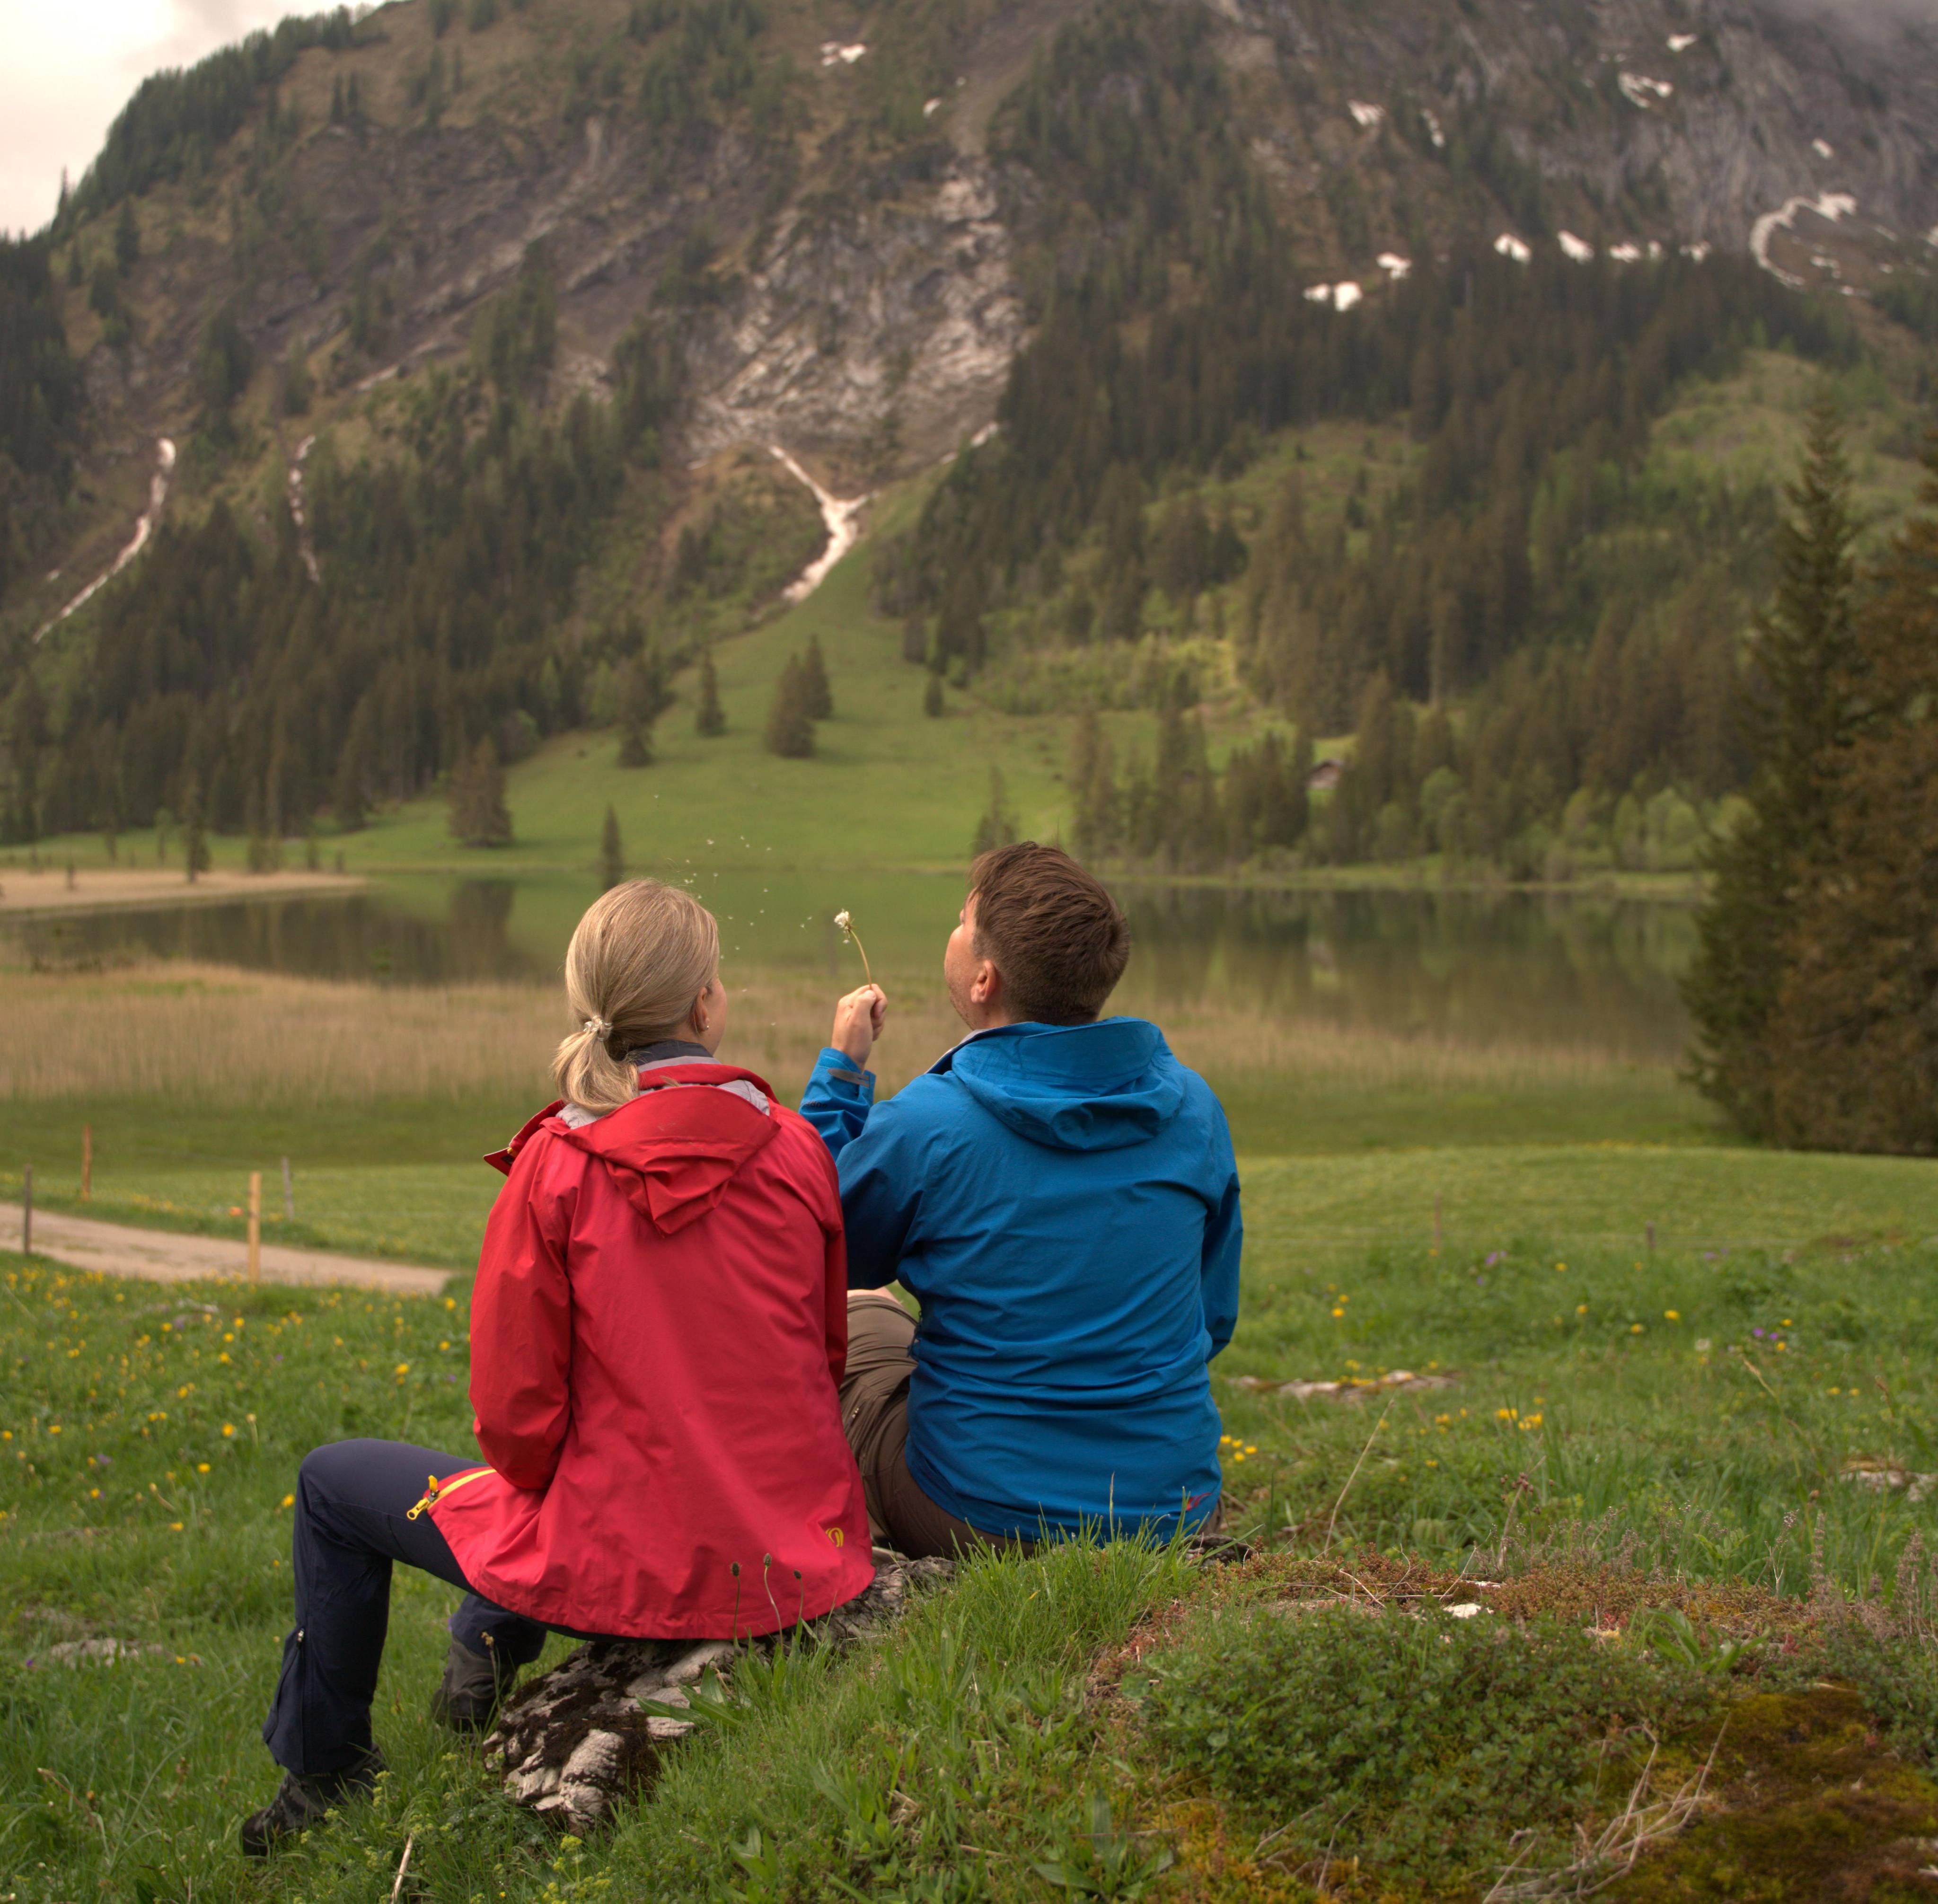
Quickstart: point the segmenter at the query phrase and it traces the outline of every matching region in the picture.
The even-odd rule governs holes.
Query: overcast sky
[[[319,11],[324,0],[295,6],[275,0],[0,0],[5,54],[0,60],[0,227],[11,232],[38,229],[54,213],[62,166],[77,181],[101,146],[108,126],[143,77],[161,68],[184,65],[290,12]]]

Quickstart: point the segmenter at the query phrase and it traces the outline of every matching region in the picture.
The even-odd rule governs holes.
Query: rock
[[[168,1649],[157,1644],[143,1644],[112,1636],[60,1642],[48,1648],[49,1661],[74,1668],[92,1661],[109,1664],[144,1657],[168,1657]]]
[[[615,1805],[655,1781],[661,1757],[700,1723],[676,1716],[693,1705],[688,1691],[711,1672],[730,1696],[734,1663],[747,1652],[770,1653],[794,1637],[790,1631],[747,1641],[642,1640],[588,1643],[508,1698],[484,1747],[488,1761],[500,1769],[508,1799],[580,1835],[609,1818]],[[874,1580],[858,1598],[804,1627],[803,1638],[842,1649],[876,1638],[900,1618],[916,1584],[947,1578],[953,1563],[940,1559],[913,1560],[876,1548]]]
[[[1234,1386],[1249,1390],[1265,1392],[1302,1401],[1317,1398],[1353,1402],[1375,1393],[1431,1391],[1453,1386],[1458,1371],[1420,1374],[1397,1368],[1375,1378],[1347,1377],[1338,1381],[1295,1380],[1280,1383],[1258,1377],[1243,1376],[1231,1378]]]

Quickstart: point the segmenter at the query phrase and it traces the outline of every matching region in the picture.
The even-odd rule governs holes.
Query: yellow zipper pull
[[[416,1504],[407,1511],[406,1519],[415,1521],[427,1508],[435,1502],[439,1493],[439,1485],[436,1477],[433,1474],[427,1477],[427,1486],[426,1493]]]

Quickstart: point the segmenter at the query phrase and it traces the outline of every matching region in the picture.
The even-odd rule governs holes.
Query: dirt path
[[[208,1279],[242,1280],[247,1274],[247,1249],[244,1242],[131,1226],[37,1210],[33,1219],[32,1240],[35,1253],[82,1271],[166,1283]],[[261,1280],[266,1283],[348,1286],[420,1294],[438,1293],[453,1272],[390,1262],[360,1259],[265,1244],[260,1251]],[[0,1246],[17,1249],[21,1241],[23,1210],[18,1204],[0,1203]]]

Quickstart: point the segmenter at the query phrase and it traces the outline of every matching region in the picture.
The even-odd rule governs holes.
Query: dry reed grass
[[[338,982],[183,963],[156,963],[99,973],[0,973],[0,1101],[152,1097],[249,1105],[531,1095],[548,1089],[550,1055],[569,1024],[561,993],[526,985],[473,984],[438,988]],[[1604,1080],[1633,1067],[1608,1054],[1524,1046],[1479,1046],[1261,1017],[1251,1008],[1194,1006],[1162,1015],[1168,1037],[1183,1061],[1217,1077],[1258,1075],[1426,1090],[1491,1089]],[[791,1096],[822,1045],[839,980],[731,970],[733,1014],[722,1057],[761,1072]],[[872,1061],[885,1091],[900,1088],[961,1036],[936,976],[891,975],[889,1031]]]

